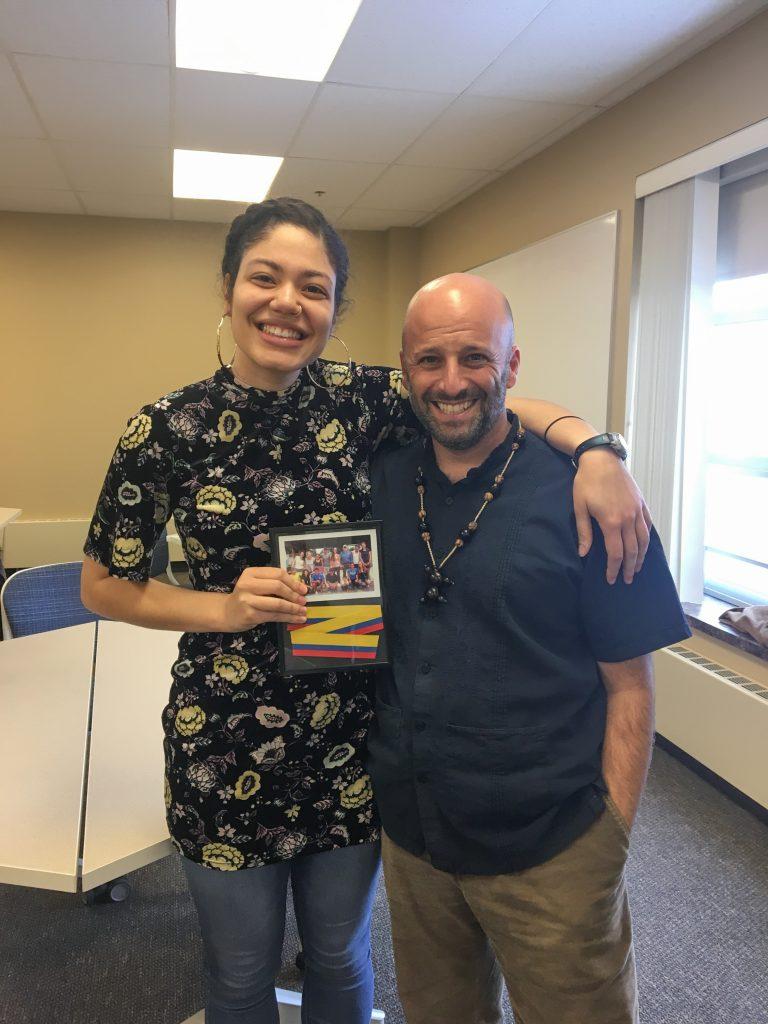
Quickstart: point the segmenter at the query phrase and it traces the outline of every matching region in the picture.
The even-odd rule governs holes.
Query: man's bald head
[[[514,326],[509,304],[501,291],[485,279],[471,274],[448,274],[429,283],[419,290],[409,304],[404,325],[401,362],[413,409],[434,440],[446,448],[467,451],[506,429],[505,392],[515,383],[520,356],[514,342]]]
[[[514,342],[514,322],[511,307],[503,292],[485,278],[469,273],[452,273],[430,281],[416,292],[407,307],[402,335],[402,346],[404,351],[410,335],[426,325],[431,327],[442,321],[449,325],[465,318],[485,322],[505,343],[505,351],[510,352]]]

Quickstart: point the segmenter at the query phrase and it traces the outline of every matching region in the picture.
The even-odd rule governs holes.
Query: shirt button
[[[414,727],[416,732],[423,732],[426,728],[426,723],[423,721],[416,721]]]
[[[453,503],[453,498],[449,496],[449,497],[446,498],[446,505],[451,506]]]
[[[420,666],[420,672],[423,674],[427,674],[431,671],[432,667],[431,663],[425,660]]]

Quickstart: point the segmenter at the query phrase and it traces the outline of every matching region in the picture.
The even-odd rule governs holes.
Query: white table
[[[145,629],[121,623],[102,621],[98,623],[98,637],[94,678],[94,690],[81,887],[86,891],[170,854],[174,849],[168,834],[165,816],[163,740],[161,713],[167,702],[171,679],[170,667],[178,656],[178,633]]]
[[[0,720],[2,731],[0,762],[0,882],[71,892],[77,892],[79,848],[95,630],[95,624],[86,624],[67,629],[0,642]]]
[[[170,666],[175,658],[178,635],[104,621],[0,642],[0,718],[4,736],[0,751],[0,882],[75,892],[88,890],[163,857],[174,850],[166,828],[163,798],[163,761],[160,717],[170,688]],[[92,700],[92,731],[88,739]]]

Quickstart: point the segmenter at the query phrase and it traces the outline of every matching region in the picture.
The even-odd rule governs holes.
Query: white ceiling
[[[341,227],[375,230],[421,224],[666,71],[768,6],[768,0],[461,0],[365,0],[323,83],[175,69],[173,55],[173,0],[0,0],[0,209],[9,210],[225,222],[242,209],[242,204],[172,199],[172,148],[216,150],[286,157],[270,194],[295,194],[320,206]]]

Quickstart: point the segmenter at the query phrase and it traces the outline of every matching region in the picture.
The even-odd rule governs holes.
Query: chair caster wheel
[[[86,892],[82,894],[83,902],[88,906],[105,903],[121,903],[127,900],[132,889],[126,877],[120,877]]]

